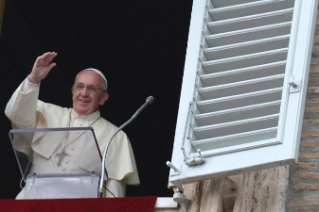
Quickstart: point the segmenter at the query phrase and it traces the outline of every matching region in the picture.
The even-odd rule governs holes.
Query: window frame
[[[180,188],[182,184],[199,181],[212,178],[225,176],[283,165],[287,165],[296,162],[298,158],[299,147],[307,88],[310,65],[311,53],[314,30],[317,11],[318,0],[295,0],[295,6],[288,53],[286,67],[284,82],[284,89],[288,89],[288,92],[283,91],[283,96],[282,100],[286,103],[286,107],[281,107],[280,115],[281,119],[278,129],[283,131],[277,134],[281,137],[269,142],[273,142],[277,145],[265,145],[261,142],[259,148],[243,148],[243,151],[231,151],[221,154],[216,153],[212,154],[202,152],[205,162],[199,165],[191,166],[185,164],[183,152],[180,147],[185,146],[185,150],[190,149],[190,143],[185,141],[187,136],[186,131],[190,112],[195,91],[195,83],[197,76],[197,71],[200,65],[200,59],[202,40],[202,35],[205,31],[205,11],[210,0],[195,0],[193,4],[186,55],[181,95],[180,101],[171,164],[175,167],[170,169],[169,178],[169,182]],[[190,153],[186,151],[189,156],[198,157],[198,153]],[[291,86],[292,83],[298,84],[297,89]]]

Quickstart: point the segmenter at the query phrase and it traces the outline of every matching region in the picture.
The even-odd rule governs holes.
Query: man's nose
[[[84,87],[82,91],[81,92],[82,95],[84,96],[88,96],[89,93],[87,87]]]

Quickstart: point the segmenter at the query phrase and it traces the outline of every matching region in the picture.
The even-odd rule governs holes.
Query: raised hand
[[[51,63],[53,59],[57,56],[57,53],[53,52],[47,52],[37,58],[35,62],[31,72],[28,76],[28,78],[31,83],[38,84],[41,80],[45,78],[53,67],[56,66],[56,63]]]

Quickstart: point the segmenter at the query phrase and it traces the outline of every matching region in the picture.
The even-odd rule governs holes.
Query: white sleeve
[[[103,197],[121,197],[125,197],[126,188],[126,184],[125,184],[121,181],[116,180],[109,178],[108,178],[106,182],[104,184],[105,187],[103,189]],[[106,186],[107,190],[105,188]],[[112,194],[110,192],[111,190]],[[114,193],[114,196],[113,195]]]
[[[40,83],[36,84],[32,83],[28,80],[28,76],[23,83],[21,88],[21,92],[26,93],[28,93],[35,90],[38,86],[39,88]]]
[[[6,106],[5,111],[6,115],[12,123],[13,128],[34,128],[36,124],[36,114],[37,106],[39,91],[39,86],[30,84],[26,78],[19,86],[12,95]]]

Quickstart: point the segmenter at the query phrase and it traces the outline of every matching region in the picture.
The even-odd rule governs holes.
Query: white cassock
[[[54,128],[77,127],[87,127],[91,125],[94,130],[101,152],[103,152],[110,137],[118,128],[100,116],[99,110],[87,116],[78,115],[74,110],[43,102],[38,100],[39,90],[39,86],[35,85],[30,86],[27,78],[18,88],[14,93],[6,106],[5,113],[12,123],[12,127],[16,129],[37,128]],[[51,136],[46,134],[35,136],[31,143],[16,144],[16,149],[28,155],[33,161],[32,173],[42,174],[49,173],[67,174],[88,173],[94,172],[101,173],[101,161],[94,142],[86,142],[85,135],[78,136],[73,132],[63,136],[55,136],[53,140]],[[114,137],[109,147],[106,159],[106,166],[108,173],[108,179],[105,186],[114,193],[116,197],[121,197],[125,196],[126,185],[139,185],[139,179],[133,151],[129,140],[125,133],[121,131]],[[58,166],[59,154],[64,147],[69,156],[63,158],[62,163]],[[22,190],[17,198],[23,199],[24,192]],[[106,191],[106,197],[113,197],[110,193]]]

